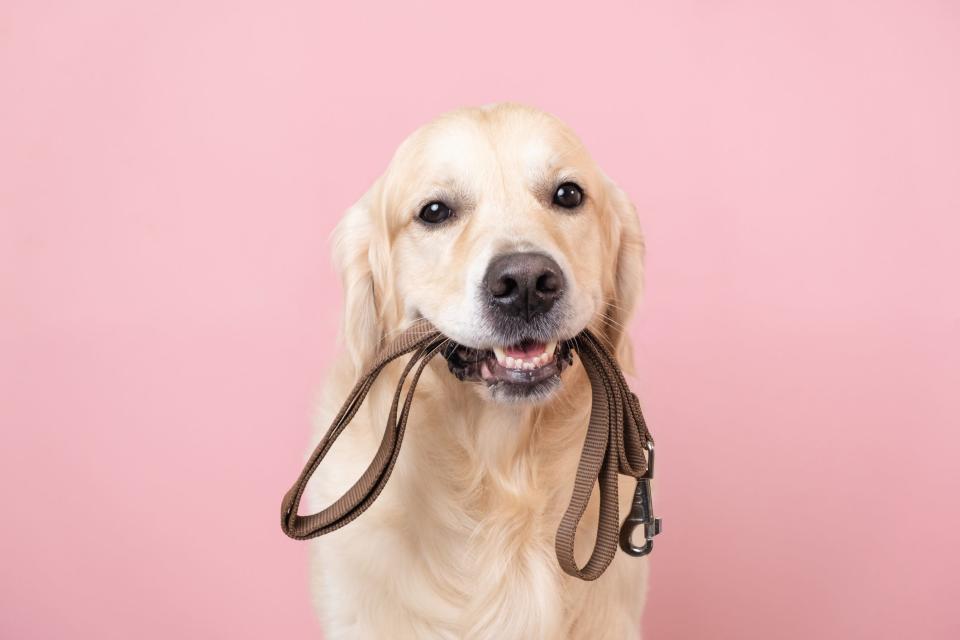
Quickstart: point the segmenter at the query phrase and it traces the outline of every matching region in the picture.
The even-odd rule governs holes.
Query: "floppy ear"
[[[356,204],[349,208],[333,232],[333,263],[341,277],[344,299],[344,310],[342,319],[341,336],[353,364],[358,374],[364,371],[373,359],[383,334],[383,327],[380,318],[375,270],[376,250],[374,243],[376,229],[375,208],[379,203],[379,180]]]
[[[621,188],[607,178],[606,198],[609,218],[615,222],[609,226],[615,237],[611,238],[615,254],[614,276],[605,311],[609,321],[605,323],[606,337],[614,348],[618,360],[628,371],[633,369],[632,348],[626,330],[634,309],[643,292],[645,244],[635,207]]]

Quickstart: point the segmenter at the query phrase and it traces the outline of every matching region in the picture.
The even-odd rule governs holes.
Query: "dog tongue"
[[[519,345],[508,346],[504,349],[504,353],[508,356],[515,358],[530,358],[535,357],[545,352],[546,344],[539,342],[526,342]]]

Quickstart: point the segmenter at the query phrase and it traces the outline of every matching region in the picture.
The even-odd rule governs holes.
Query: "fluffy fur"
[[[458,382],[437,356],[422,377],[397,467],[377,503],[349,526],[312,542],[314,595],[327,639],[636,639],[646,592],[647,561],[619,554],[605,574],[593,583],[565,576],[554,555],[554,534],[569,497],[589,415],[590,386],[579,362],[563,372],[558,390],[545,401],[497,403],[481,384]],[[422,315],[456,341],[476,347],[493,339],[476,304],[479,281],[491,257],[505,250],[535,250],[549,253],[562,267],[568,281],[562,339],[589,325],[608,339],[626,369],[630,368],[630,349],[622,330],[640,292],[643,243],[635,212],[625,196],[594,164],[574,134],[555,118],[530,108],[505,104],[452,112],[415,132],[401,145],[385,174],[344,217],[335,233],[335,261],[344,281],[345,305],[342,336],[346,351],[331,374],[318,423],[320,436],[360,372],[368,366],[379,344]],[[315,511],[338,497],[368,465],[379,442],[400,366],[388,367],[308,490]],[[549,203],[551,185],[574,178],[585,190],[588,200],[578,212],[559,211]],[[454,204],[459,218],[443,228],[429,229],[415,218],[424,203],[441,198]],[[594,540],[597,507],[595,499],[580,526],[578,558],[583,563]],[[621,513],[626,513],[634,482],[621,480]]]

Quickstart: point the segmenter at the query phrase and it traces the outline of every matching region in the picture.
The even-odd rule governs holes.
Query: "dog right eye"
[[[419,218],[429,224],[438,224],[445,221],[453,215],[451,208],[443,202],[437,201],[433,201],[424,206],[420,211]]]

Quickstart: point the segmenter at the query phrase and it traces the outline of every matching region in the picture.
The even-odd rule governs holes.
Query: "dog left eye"
[[[565,182],[557,187],[553,197],[553,203],[561,207],[571,209],[578,207],[582,203],[583,197],[583,190],[578,184],[571,182]]]
[[[429,203],[422,208],[419,214],[420,219],[429,224],[438,224],[450,218],[453,213],[450,207],[444,203],[439,201],[435,201]]]

